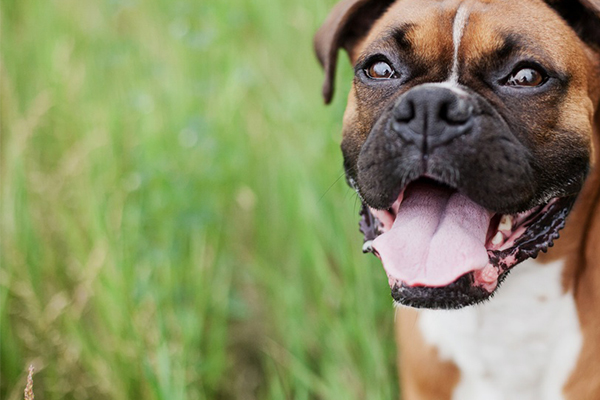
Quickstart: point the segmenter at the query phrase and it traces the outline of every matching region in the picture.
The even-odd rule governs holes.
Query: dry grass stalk
[[[24,400],[34,400],[33,383],[33,375],[34,369],[33,365],[30,365],[28,370],[28,374],[26,387],[24,391]]]

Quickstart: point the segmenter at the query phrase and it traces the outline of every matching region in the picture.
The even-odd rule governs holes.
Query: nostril
[[[467,122],[471,117],[473,112],[473,107],[466,101],[457,97],[454,101],[448,102],[443,104],[440,109],[440,120],[446,121],[451,124],[463,124]]]
[[[403,122],[406,123],[411,121],[415,116],[415,107],[414,102],[410,99],[406,99],[400,102],[394,109],[394,119],[399,122]]]

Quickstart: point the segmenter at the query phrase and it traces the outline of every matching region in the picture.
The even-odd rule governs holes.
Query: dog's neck
[[[559,394],[577,364],[583,340],[575,304],[572,294],[563,292],[561,282],[564,265],[561,259],[544,265],[530,259],[525,261],[514,270],[491,301],[482,304],[451,311],[421,310],[417,322],[426,343],[433,345],[442,361],[450,361],[458,368],[460,377],[452,388],[453,398],[462,400],[493,399],[519,399],[523,400],[546,399],[562,399]]]
[[[556,246],[546,254],[540,254],[539,262],[546,263],[561,259],[567,264],[563,278],[563,283],[565,290],[573,290],[577,292],[581,282],[591,279],[595,282],[594,288],[600,287],[600,239],[600,110],[595,114],[595,123],[593,139],[594,159],[589,176],[567,221],[566,227],[561,233],[561,239],[556,240]]]
[[[566,290],[572,290],[574,296],[584,342],[582,351],[577,366],[565,388],[565,394],[574,399],[583,398],[589,393],[597,393],[600,389],[600,385],[594,372],[600,355],[600,344],[597,339],[600,335],[600,322],[597,311],[600,307],[600,250],[600,113],[596,112],[595,129],[593,140],[595,151],[594,155],[595,161],[591,174],[582,193],[574,215],[570,220],[568,228],[575,234],[579,244],[565,240],[565,248],[571,247],[574,252],[572,256],[567,258],[568,261],[563,279]],[[565,232],[565,239],[571,234],[571,232]]]

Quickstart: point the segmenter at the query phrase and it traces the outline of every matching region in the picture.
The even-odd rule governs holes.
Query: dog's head
[[[457,308],[487,299],[514,265],[551,247],[588,175],[592,158],[593,123],[600,96],[600,5],[594,0],[580,1],[502,0],[344,0],[336,6],[315,37],[315,48],[326,73],[323,93],[327,103],[331,100],[338,48],[345,48],[356,71],[344,118],[342,148],[347,179],[363,201],[361,229],[365,236],[364,251],[373,251],[383,262],[395,300],[408,306],[436,308]]]

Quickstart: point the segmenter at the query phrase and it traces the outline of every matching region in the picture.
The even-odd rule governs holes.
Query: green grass
[[[1,125],[2,235],[0,285],[0,399],[22,399],[29,363],[35,364],[34,390],[37,399],[392,399],[397,397],[392,307],[384,271],[373,257],[361,255],[357,198],[343,181],[339,147],[342,114],[352,72],[343,54],[334,105],[325,108],[319,95],[323,75],[312,52],[312,35],[335,1],[240,0],[236,1],[113,0],[109,1],[54,0],[2,0],[1,55]]]

